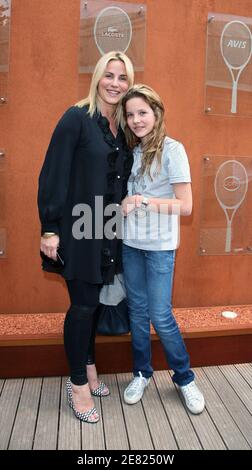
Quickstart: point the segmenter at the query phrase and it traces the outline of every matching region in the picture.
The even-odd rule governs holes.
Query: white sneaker
[[[142,397],[146,386],[150,383],[150,378],[146,379],[147,378],[143,377],[141,372],[139,372],[139,376],[135,376],[134,378],[127,387],[124,392],[124,401],[128,404],[134,404],[141,400]]]
[[[182,394],[186,406],[190,412],[194,414],[198,414],[202,412],[205,406],[204,396],[203,395],[196,385],[194,381],[193,381],[188,384],[184,386],[180,386],[180,390]]]

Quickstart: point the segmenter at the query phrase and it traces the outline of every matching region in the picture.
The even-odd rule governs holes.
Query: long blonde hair
[[[166,135],[164,120],[164,106],[158,94],[149,86],[142,84],[136,84],[127,91],[121,101],[123,112],[123,119],[122,123],[124,130],[128,146],[132,149],[142,141],[130,130],[127,124],[126,102],[133,98],[142,98],[150,107],[153,111],[155,116],[155,123],[153,128],[148,137],[148,139],[142,146],[143,155],[142,156],[142,161],[141,174],[147,173],[151,177],[150,171],[154,158],[157,162],[159,171],[161,167],[161,161],[165,135]]]
[[[88,105],[88,112],[92,117],[96,111],[100,111],[99,107],[99,103],[97,97],[98,84],[104,73],[109,62],[113,60],[119,60],[124,63],[128,80],[129,86],[130,88],[134,82],[134,72],[133,65],[130,59],[123,53],[119,51],[110,51],[102,56],[99,60],[96,65],[93,73],[90,87],[88,96],[76,103],[76,106],[81,107]]]

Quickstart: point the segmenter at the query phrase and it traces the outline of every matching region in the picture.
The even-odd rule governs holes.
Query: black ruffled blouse
[[[104,228],[113,226],[115,212],[104,213],[105,208],[110,204],[120,205],[121,201],[127,194],[127,183],[133,161],[132,153],[128,150],[122,130],[119,128],[116,138],[111,133],[108,120],[98,112],[91,118],[87,112],[87,107],[79,108],[74,106],[68,109],[59,122],[52,136],[39,179],[38,205],[41,224],[41,232],[54,232],[60,235],[60,248],[65,261],[65,266],[59,273],[66,279],[79,279],[92,283],[108,283],[113,280],[114,274],[122,271],[121,260],[121,250],[122,240],[117,238],[115,230],[113,237],[104,235]],[[43,269],[47,271],[58,272],[60,271],[43,261]],[[85,224],[90,223],[90,216],[92,221],[91,235]],[[87,207],[91,208],[83,211]]]

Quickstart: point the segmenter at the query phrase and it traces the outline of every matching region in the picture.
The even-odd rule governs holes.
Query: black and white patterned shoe
[[[86,412],[80,412],[75,409],[73,402],[72,385],[69,377],[66,383],[67,398],[69,406],[73,411],[77,419],[81,420],[81,421],[90,423],[94,423],[98,422],[100,418],[99,417],[97,410],[95,407],[92,408]],[[97,414],[97,418],[93,419],[89,419],[95,414]]]
[[[101,382],[100,381],[100,385],[95,389],[90,391],[93,396],[102,397],[107,396],[111,393],[110,392],[108,388],[105,383]]]
[[[86,412],[79,412],[73,408],[74,413],[76,417],[77,418],[83,422],[94,423],[98,422],[100,418],[95,407],[94,407]],[[89,419],[95,414],[97,414],[97,418],[93,419]]]
[[[66,383],[67,399],[68,403],[71,409],[72,408],[73,410],[73,402],[72,391],[72,387],[71,383],[70,378],[69,378]]]

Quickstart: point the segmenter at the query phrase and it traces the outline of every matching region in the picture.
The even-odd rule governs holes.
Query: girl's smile
[[[154,127],[156,119],[154,113],[152,109],[145,101],[145,100],[139,97],[135,97],[130,99],[126,103],[126,108],[127,124],[130,129],[138,138],[143,139],[150,134]]]

